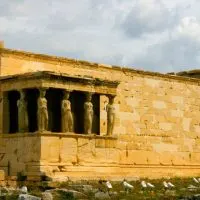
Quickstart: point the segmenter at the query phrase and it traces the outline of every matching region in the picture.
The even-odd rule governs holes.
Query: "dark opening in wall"
[[[100,95],[98,94],[94,94],[92,98],[93,108],[94,111],[93,118],[92,133],[95,133],[99,135],[100,133]]]
[[[8,93],[9,109],[9,133],[14,133],[18,132],[18,112],[17,101],[20,97],[20,95],[18,91],[11,91],[9,92]]]
[[[73,91],[70,95],[70,99],[71,103],[72,111],[74,122],[74,132],[77,133],[84,133],[84,105],[85,97],[83,92]]]
[[[39,94],[38,90],[36,89],[27,89],[26,91],[27,107],[28,116],[29,128],[29,132],[34,132],[38,130],[37,121],[37,110],[38,106],[37,105],[37,101]]]
[[[71,106],[72,104],[72,110],[74,121],[74,132],[83,134],[84,132],[84,103],[86,100],[86,94],[85,92],[73,91],[70,96]],[[92,97],[93,110],[94,110],[93,120],[92,133],[94,133],[99,134],[100,132],[100,110],[100,95],[98,94],[94,94]]]
[[[51,89],[47,90],[46,97],[47,98],[49,122],[49,131],[56,132],[61,132],[61,103],[63,95],[63,94],[62,90],[58,89],[49,88]]]

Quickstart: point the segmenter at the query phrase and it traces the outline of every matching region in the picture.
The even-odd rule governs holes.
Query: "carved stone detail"
[[[114,104],[114,100],[115,96],[111,95],[109,95],[108,98],[109,98],[109,102],[107,106],[106,105],[107,117],[107,135],[110,136],[113,134],[114,125],[115,121],[115,108],[113,104]]]
[[[90,134],[92,133],[92,129],[93,115],[93,105],[91,101],[92,99],[92,93],[87,93],[86,96],[86,100],[84,104],[84,133],[86,134]]]
[[[19,91],[20,93],[20,98],[17,102],[18,110],[18,131],[22,133],[24,132],[28,132],[28,118],[27,107],[27,103],[25,97],[25,91],[21,90]]]
[[[41,131],[47,131],[48,129],[48,116],[47,99],[45,97],[46,93],[46,89],[41,89],[39,90],[40,94],[38,100],[38,110],[37,114],[38,118],[38,130]]]
[[[61,104],[62,121],[62,132],[73,132],[73,128],[74,124],[73,118],[71,110],[71,103],[69,99],[70,93],[69,91],[64,91],[64,97]]]

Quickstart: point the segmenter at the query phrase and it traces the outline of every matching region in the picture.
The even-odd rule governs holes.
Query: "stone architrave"
[[[22,133],[24,132],[28,132],[28,118],[27,107],[27,103],[25,97],[25,92],[22,90],[20,90],[20,98],[17,102],[18,110],[18,131]]]
[[[92,132],[93,115],[93,105],[91,101],[92,99],[92,95],[91,93],[87,93],[86,96],[86,100],[84,104],[84,133],[87,134],[91,134]]]
[[[73,128],[74,124],[73,118],[71,110],[71,103],[69,99],[70,93],[69,91],[64,91],[64,97],[61,104],[62,121],[62,132],[73,132]]]
[[[38,118],[38,130],[41,131],[47,131],[48,129],[48,116],[47,99],[45,97],[46,93],[46,89],[41,89],[39,90],[40,94],[38,100],[38,110],[37,114]]]
[[[115,113],[114,100],[115,96],[111,95],[109,95],[108,98],[109,98],[109,102],[107,106],[106,105],[107,117],[107,136],[111,136],[113,133],[114,126],[115,120]]]

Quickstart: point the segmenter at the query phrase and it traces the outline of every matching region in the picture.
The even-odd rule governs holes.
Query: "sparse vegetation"
[[[175,188],[169,189],[165,189],[163,185],[164,179],[157,179],[153,180],[143,179],[147,182],[151,182],[156,188],[147,188],[143,189],[141,186],[141,181],[137,180],[138,181],[129,181],[135,188],[127,193],[123,187],[122,182],[115,182],[111,181],[113,188],[109,191],[110,199],[116,200],[125,199],[130,200],[134,199],[139,200],[145,200],[151,199],[158,200],[163,199],[161,200],[170,199],[170,200],[177,199],[182,199],[188,197],[192,198],[195,194],[200,194],[200,183],[198,184],[193,181],[192,178],[174,178],[169,180],[175,185]],[[30,194],[41,197],[42,192],[48,189],[59,188],[71,190],[75,190],[85,194],[91,200],[95,199],[95,190],[98,191],[108,192],[107,188],[103,186],[97,181],[83,181],[75,182],[69,181],[60,183],[43,181],[44,182],[33,183],[35,184],[27,183]],[[53,191],[54,199],[57,200],[63,200],[68,199],[74,200],[75,198],[71,192],[63,191],[57,190],[59,191]],[[91,185],[94,191],[84,191],[82,185]],[[197,188],[191,191],[188,188],[189,185],[193,185],[197,187]]]

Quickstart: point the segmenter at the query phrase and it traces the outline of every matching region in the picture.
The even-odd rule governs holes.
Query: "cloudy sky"
[[[53,0],[0,0],[0,40],[4,40],[6,48],[11,48],[61,56],[101,63],[133,67],[133,68],[151,71],[167,72],[194,69],[200,68],[200,0]]]

